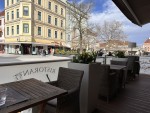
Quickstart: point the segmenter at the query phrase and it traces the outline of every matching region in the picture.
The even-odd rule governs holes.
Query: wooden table
[[[41,113],[45,106],[44,106],[48,100],[50,100],[58,97],[67,93],[65,90],[58,88],[48,84],[42,82],[35,79],[26,79],[28,80],[24,80],[10,83],[0,85],[2,86],[6,86],[4,87],[10,88],[16,91],[23,96],[29,99],[25,100],[27,101],[23,101],[19,103],[0,109],[0,113],[16,113],[21,111],[27,109],[36,105],[42,104],[43,106],[41,110]]]
[[[110,68],[110,69],[115,70],[122,70],[126,68],[126,66],[120,65],[112,65],[111,63]]]
[[[119,79],[120,88],[122,88],[122,85],[125,89],[126,78],[127,74],[127,71],[126,66],[120,65],[110,65],[110,69],[113,70],[115,70],[117,72]]]

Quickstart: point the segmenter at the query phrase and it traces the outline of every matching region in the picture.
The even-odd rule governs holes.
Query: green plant
[[[90,53],[86,52],[81,53],[83,54],[79,54],[73,57],[72,62],[77,63],[83,63],[88,64],[96,61],[97,54],[94,52]]]
[[[55,49],[55,54],[60,54],[60,50],[59,49]]]
[[[92,52],[94,62],[96,62],[97,54],[97,52]]]
[[[125,58],[125,52],[123,51],[115,51],[114,54],[116,57],[121,58]]]
[[[76,50],[71,50],[70,53],[72,55],[77,55],[78,54]]]
[[[65,50],[61,50],[61,54],[64,55],[66,54]]]
[[[69,55],[71,54],[71,51],[66,51],[66,54]]]

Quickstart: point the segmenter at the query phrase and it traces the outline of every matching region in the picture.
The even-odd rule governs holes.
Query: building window
[[[29,16],[29,7],[28,6],[24,6],[23,9],[23,15],[25,16]]]
[[[7,12],[7,20],[9,20],[9,12]]]
[[[48,29],[48,37],[51,37],[51,29]]]
[[[61,31],[61,39],[63,39],[63,33]]]
[[[48,16],[48,23],[51,23],[51,16]]]
[[[12,19],[14,19],[14,11],[12,11]]]
[[[41,20],[41,12],[38,11],[38,20]]]
[[[41,35],[41,27],[38,27],[38,35]]]
[[[48,7],[51,11],[51,2],[49,2]]]
[[[57,38],[57,31],[55,31],[55,38]]]
[[[61,8],[61,15],[63,15],[63,8]]]
[[[23,24],[23,32],[25,33],[29,33],[29,24]]]
[[[19,18],[19,9],[17,9],[17,18]]]
[[[12,26],[12,35],[14,35],[14,26]]]
[[[38,0],[38,4],[41,5],[41,0]]]
[[[7,0],[7,6],[9,6],[9,0]]]
[[[7,35],[9,35],[9,27],[7,27]]]
[[[57,18],[55,18],[55,24],[57,27]]]
[[[14,0],[10,0],[12,1],[12,4],[14,4]]]
[[[19,25],[17,25],[17,34],[19,34]]]
[[[55,10],[56,14],[58,11],[58,7],[59,6],[55,5]]]
[[[61,27],[63,27],[63,20],[61,20]]]

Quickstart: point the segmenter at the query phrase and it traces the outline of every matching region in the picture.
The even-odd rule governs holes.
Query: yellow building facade
[[[61,46],[65,45],[65,37],[66,13],[66,6],[65,1],[57,0],[5,0],[5,43],[7,44],[6,49],[7,53],[28,54],[38,54],[41,49],[45,49],[49,54],[50,48],[55,48],[55,46]]]

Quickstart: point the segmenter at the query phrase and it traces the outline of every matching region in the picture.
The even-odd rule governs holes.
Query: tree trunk
[[[80,47],[80,54],[81,54],[83,50],[82,45],[82,37],[83,39],[82,34],[80,31],[80,37],[79,41]]]

